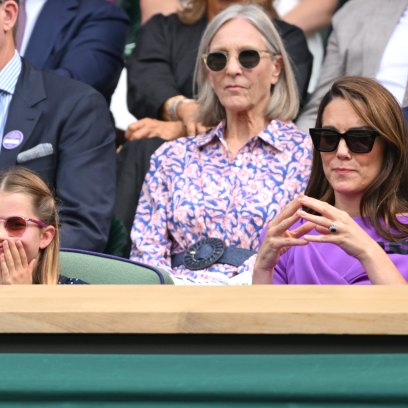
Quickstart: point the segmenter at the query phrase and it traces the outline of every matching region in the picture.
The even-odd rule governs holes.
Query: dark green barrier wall
[[[10,406],[57,406],[71,407],[106,406],[136,406],[159,407],[227,407],[231,406],[246,407],[276,406],[285,407],[402,407],[408,405],[408,354],[367,355],[150,355],[144,355],[0,354],[1,379],[0,384],[0,403]]]

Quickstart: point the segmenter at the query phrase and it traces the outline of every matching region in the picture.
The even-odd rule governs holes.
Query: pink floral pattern
[[[237,267],[224,264],[215,264],[204,270],[192,271],[182,266],[171,269],[171,255],[181,252],[202,238],[211,237],[223,239],[227,245],[257,250],[261,230],[283,207],[305,188],[310,173],[312,145],[309,137],[292,123],[273,120],[261,133],[251,138],[240,150],[234,159],[230,159],[226,143],[223,138],[224,128],[223,122],[213,129],[197,136],[183,138],[163,144],[152,157],[149,172],[146,177],[131,233],[132,241],[131,259],[144,262],[165,269],[173,276],[179,277],[191,283],[224,284],[231,278],[245,269],[244,265]]]

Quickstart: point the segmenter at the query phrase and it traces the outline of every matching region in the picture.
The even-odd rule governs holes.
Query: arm
[[[145,138],[158,136],[166,140],[172,140],[181,136],[192,135],[206,129],[195,121],[195,113],[197,109],[197,104],[190,102],[186,103],[184,98],[191,98],[193,81],[192,77],[198,44],[206,21],[201,21],[193,26],[184,26],[174,14],[168,17],[156,15],[143,26],[139,32],[137,45],[129,60],[128,69],[128,103],[129,111],[140,120],[127,128],[126,137],[130,140],[139,140]]]
[[[304,205],[323,215],[319,216],[310,214],[304,211],[300,211],[299,214],[302,218],[314,224],[320,235],[306,235],[302,238],[309,242],[323,242],[336,244],[342,248],[346,253],[355,258],[361,263],[372,284],[408,284],[404,278],[382,248],[353,220],[347,212],[338,209],[322,201],[306,196],[302,196],[299,200]],[[333,223],[335,224],[337,231],[333,233],[327,228]]]
[[[167,1],[159,0],[140,0],[140,5],[142,21],[142,24],[146,22],[151,17],[155,14],[160,13],[166,15],[177,11],[180,6],[179,0],[165,0]]]
[[[103,252],[106,246],[114,204],[116,175],[115,136],[105,100],[100,94],[90,88],[88,93],[78,93],[76,98],[72,102],[72,109],[67,114],[67,119],[63,126],[59,137],[57,174],[56,179],[56,195],[62,203],[60,214],[62,223],[61,242],[62,247],[76,248]]]
[[[282,37],[283,43],[288,54],[295,77],[298,88],[301,107],[305,103],[307,95],[307,90],[312,70],[313,62],[313,57],[309,50],[304,33],[297,27],[286,23],[282,21],[276,21],[275,24]]]
[[[147,117],[163,120],[162,112],[163,106],[168,99],[178,95],[182,95],[192,98],[192,76],[195,60],[195,48],[185,44],[186,40],[182,38],[184,33],[191,32],[180,24],[176,16],[168,16],[156,15],[141,27],[135,49],[128,62],[128,94],[127,99],[129,111],[137,118],[141,119]],[[193,38],[191,42],[195,42],[200,30],[193,28]]]
[[[52,69],[61,75],[79,80],[92,86],[109,99],[116,87],[123,65],[123,54],[129,23],[127,16],[121,8],[105,2],[101,2],[101,6],[88,13],[87,17],[70,27],[73,33],[68,34],[69,39],[62,50],[58,50],[49,60],[48,64],[44,68]]]
[[[160,160],[166,156],[166,150],[167,146],[163,145],[152,157],[149,172],[146,177],[143,185],[142,194],[139,201],[131,233],[132,243],[130,258],[135,261],[139,261],[159,267],[171,273],[171,264],[170,257],[171,243],[167,226],[169,217],[168,210],[168,206],[171,201],[171,196],[169,190],[168,181],[165,176],[165,172]]]
[[[178,120],[161,120],[149,118],[144,118],[130,124],[125,133],[126,140],[139,140],[149,138],[159,137],[165,140],[173,140],[185,136],[194,135],[207,130],[201,124],[195,120],[196,114],[198,107],[196,103],[190,102],[192,103],[180,103],[177,108],[176,119]]]
[[[329,38],[326,54],[322,67],[318,84],[309,101],[302,110],[296,122],[296,125],[303,130],[308,133],[310,127],[314,127],[320,102],[322,98],[327,92],[334,81],[338,78],[346,74],[345,70],[346,56],[345,52],[342,51],[339,41],[336,27],[335,26]]]
[[[330,25],[332,16],[338,5],[338,0],[300,0],[298,4],[291,10],[281,17],[284,21],[297,26],[303,30],[307,35],[315,32]]]

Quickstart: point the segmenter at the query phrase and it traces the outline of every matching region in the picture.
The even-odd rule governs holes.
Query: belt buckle
[[[184,264],[188,269],[193,270],[198,270],[207,268],[217,262],[222,256],[225,250],[225,244],[223,240],[216,238],[206,238],[199,241],[192,245],[185,251],[184,258]]]

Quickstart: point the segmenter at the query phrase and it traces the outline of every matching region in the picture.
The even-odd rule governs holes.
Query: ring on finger
[[[328,227],[329,232],[331,233],[335,233],[337,232],[337,228],[334,222],[331,222],[331,223]]]

